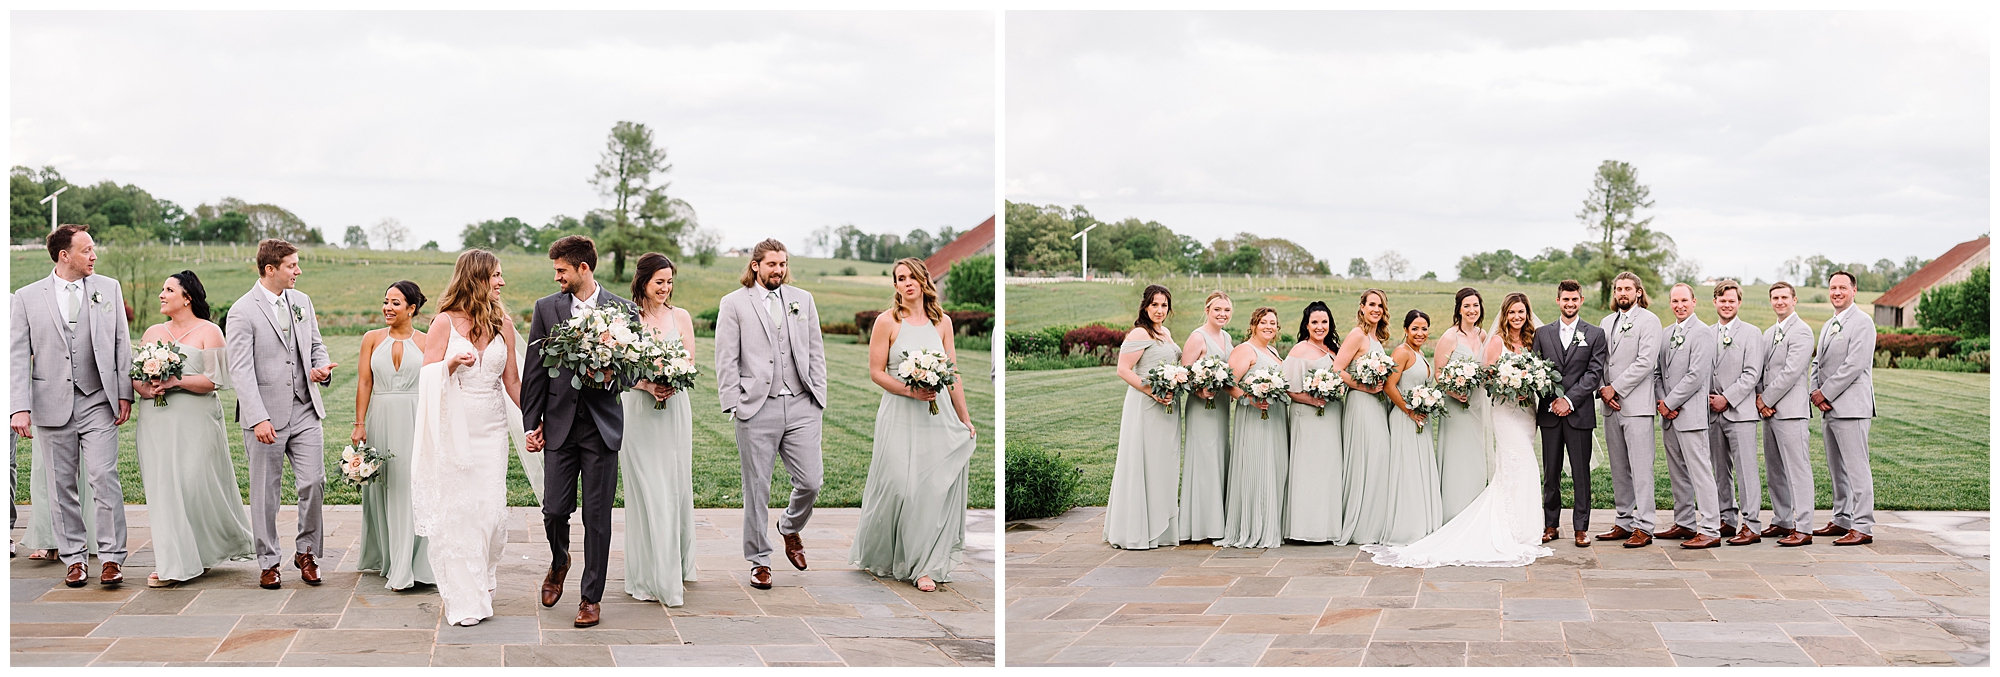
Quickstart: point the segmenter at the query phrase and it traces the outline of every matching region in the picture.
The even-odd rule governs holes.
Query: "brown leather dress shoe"
[[[1704,534],[1696,534],[1695,536],[1684,541],[1680,546],[1686,549],[1700,549],[1711,548],[1719,546],[1722,542],[1718,538]]]
[[[121,585],[124,579],[118,563],[114,562],[104,562],[101,569],[100,582],[101,586],[114,587]]]
[[[296,553],[294,565],[299,568],[301,580],[310,585],[318,585],[322,582],[313,555],[308,553]]]
[[[598,603],[583,599],[580,604],[578,613],[574,622],[574,626],[580,628],[592,627],[600,623],[600,609]]]
[[[1554,527],[1546,527],[1542,533],[1541,542],[1546,543],[1554,540],[1559,537],[1558,529]]]
[[[540,603],[546,608],[552,607],[559,602],[563,594],[567,574],[574,557],[565,554],[565,559],[561,567],[551,568],[546,575],[541,587]]]
[[[270,568],[263,570],[260,576],[259,586],[264,589],[279,589],[281,586],[281,578],[279,567],[274,566]]]
[[[1778,545],[1784,547],[1794,547],[1810,545],[1812,542],[1812,536],[1805,532],[1794,531],[1777,540]]]
[[[1583,531],[1577,531],[1574,535],[1575,546],[1581,548],[1590,546],[1591,542],[1590,535]]]
[[[87,565],[83,562],[79,562],[74,564],[69,565],[65,579],[65,585],[72,588],[83,587],[86,583],[87,572],[86,571]]]
[[[798,570],[806,570],[807,566],[802,541],[797,533],[783,535],[786,559]]]
[[[1862,545],[1872,543],[1872,536],[1858,531],[1854,531],[1850,530],[1847,534],[1834,541],[1833,545],[1842,546]]]
[[[772,588],[770,567],[765,566],[754,566],[752,571],[751,582],[752,587],[761,590],[767,590]]]
[[[1616,540],[1624,540],[1632,536],[1634,532],[1628,530],[1621,526],[1615,526],[1612,530],[1595,535],[1596,540],[1603,540],[1607,541]]]
[[[1836,537],[1843,536],[1850,530],[1830,522],[1823,528],[1813,530],[1810,535],[1817,536],[1825,536]]]
[[[1653,538],[1666,540],[1671,539],[1684,539],[1691,538],[1697,535],[1697,532],[1682,525],[1676,524],[1669,529],[1653,534]]]
[[[1760,542],[1762,538],[1760,534],[1745,527],[1732,537],[1728,538],[1725,542],[1727,545],[1734,546],[1748,545]]]
[[[1791,529],[1773,524],[1758,534],[1763,537],[1772,538],[1781,538],[1795,532]]]
[[[1737,534],[1738,530],[1736,526],[1726,524],[1721,526],[1719,530],[1722,538],[1729,538],[1733,537]]]
[[[1652,535],[1644,531],[1635,531],[1623,545],[1627,548],[1635,548],[1644,547],[1650,544],[1653,539]]]

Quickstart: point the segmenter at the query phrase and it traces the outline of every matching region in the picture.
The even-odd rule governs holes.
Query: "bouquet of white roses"
[[[944,389],[959,381],[955,366],[941,351],[926,349],[904,353],[901,359],[889,372],[909,388],[929,390],[942,396]],[[940,410],[934,399],[929,408],[932,415],[938,414]]]
[[[1262,401],[1268,404],[1276,404],[1286,398],[1289,385],[1279,369],[1275,366],[1250,369],[1237,386],[1244,390],[1248,399]],[[1268,420],[1268,408],[1260,412],[1262,419]]]
[[[682,341],[653,339],[654,348],[659,354],[649,362],[644,379],[652,383],[682,391],[690,390],[699,372],[698,367],[692,360]],[[657,410],[664,410],[666,405],[666,400],[656,400],[653,407]]]
[[[1356,357],[1350,364],[1348,370],[1355,380],[1365,386],[1376,386],[1385,384],[1388,376],[1399,369],[1391,356],[1380,350],[1373,350]],[[1376,393],[1377,397],[1387,398],[1385,394]]]
[[[1235,384],[1233,374],[1225,358],[1209,355],[1197,360],[1190,368],[1192,373],[1191,388],[1195,390],[1207,390],[1211,395],[1206,401],[1206,409],[1215,409],[1215,399]]]
[[[1437,379],[1438,387],[1448,394],[1469,398],[1473,389],[1481,385],[1483,375],[1481,366],[1476,362],[1465,359],[1454,359],[1449,361],[1440,369]]]
[[[167,341],[158,341],[133,347],[133,358],[128,377],[133,380],[159,382],[182,376],[184,372],[186,355],[177,344]],[[154,406],[165,406],[167,392],[162,391],[154,397]]]
[[[1351,390],[1332,368],[1320,368],[1309,371],[1303,376],[1302,391],[1306,395],[1328,401],[1344,401]],[[1324,416],[1325,405],[1317,407],[1317,416]]]
[[[1421,385],[1412,389],[1404,399],[1413,413],[1424,416],[1426,422],[1444,417],[1448,411],[1444,405],[1446,396],[1443,390],[1437,387],[1429,385]],[[1420,433],[1424,428],[1425,422],[1418,422],[1417,428]]]
[[[606,303],[555,326],[541,342],[544,367],[548,368],[550,378],[556,378],[559,367],[574,370],[571,386],[578,389],[589,387],[610,390],[623,389],[621,378],[635,379],[645,374],[654,359],[662,356],[660,343],[650,339],[637,317],[619,305]]]
[[[382,469],[393,455],[364,443],[357,445],[352,445],[343,449],[339,466],[342,476],[342,480],[356,487],[360,487],[378,480],[383,476]]]
[[[1173,362],[1163,362],[1149,370],[1143,378],[1143,383],[1149,387],[1154,395],[1165,395],[1169,401],[1166,406],[1171,410],[1173,400],[1180,398],[1192,389],[1193,377],[1189,368]]]
[[[1483,370],[1483,380],[1490,394],[1496,402],[1515,401],[1532,406],[1542,397],[1556,394],[1559,390],[1562,375],[1554,363],[1537,355],[1517,353],[1503,353],[1500,358]]]

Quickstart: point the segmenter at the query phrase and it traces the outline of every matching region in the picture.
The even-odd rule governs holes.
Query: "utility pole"
[[[1102,224],[1094,224],[1072,236],[1073,240],[1082,238],[1082,275],[1084,281],[1090,281],[1090,270],[1088,264],[1088,242],[1087,233]]]

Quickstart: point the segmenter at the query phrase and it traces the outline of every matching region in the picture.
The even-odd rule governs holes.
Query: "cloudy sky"
[[[53,165],[74,183],[130,182],[189,208],[228,196],[287,207],[337,241],[346,226],[395,217],[411,229],[416,243],[435,238],[450,248],[467,222],[513,216],[536,225],[610,204],[587,183],[613,123],[626,119],[651,126],[673,165],[671,194],[691,202],[704,225],[723,232],[725,245],[747,245],[768,235],[799,242],[815,228],[851,222],[873,233],[974,226],[993,213],[995,16],[990,12],[896,13],[511,12],[507,13],[13,13],[11,17],[11,165]]]
[[[1460,255],[1506,247],[1527,257],[1547,246],[1567,247],[1590,236],[1576,218],[1598,163],[1611,158],[1633,163],[1655,199],[1654,220],[1705,273],[1772,278],[1785,258],[1820,253],[1841,261],[1936,257],[1955,243],[1989,232],[1989,54],[1986,16],[1867,13],[1008,13],[1006,194],[1014,201],[1086,205],[1099,219],[1149,218],[1206,241],[1243,231],[1294,239],[1344,273],[1346,260],[1398,249],[1411,263],[1412,277],[1430,269],[1451,280]]]

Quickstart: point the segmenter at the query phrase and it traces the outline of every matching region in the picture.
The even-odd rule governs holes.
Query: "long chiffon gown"
[[[850,552],[850,563],[880,577],[910,581],[926,576],[939,583],[951,582],[951,572],[962,562],[970,460],[976,445],[971,431],[960,421],[948,391],[937,396],[938,413],[931,414],[928,402],[884,392],[878,409],[872,457],[864,490],[861,519]],[[888,353],[892,356],[925,349],[943,352],[943,342],[932,323],[914,324],[906,317]]]
[[[1284,538],[1297,541],[1345,544],[1343,504],[1344,497],[1343,424],[1344,404],[1337,400],[1329,400],[1321,413],[1319,408],[1299,402],[1290,402],[1290,448]],[[1284,362],[1284,374],[1293,392],[1302,392],[1305,375],[1313,370],[1331,367],[1333,355],[1325,355],[1311,361],[1289,356]]]
[[[229,450],[229,437],[219,396],[214,392],[196,394],[177,390],[168,392],[165,406],[155,406],[153,398],[141,398],[131,407],[136,428],[136,456],[145,490],[158,578],[164,581],[187,581],[222,561],[250,561],[254,554],[248,519]],[[224,348],[199,349],[178,343],[186,355],[184,373],[204,376],[227,389]]]
[[[1443,516],[1447,522],[1465,508],[1487,485],[1487,460],[1483,445],[1484,433],[1469,412],[1469,407],[1448,396],[1445,403],[1450,415],[1434,424],[1438,430],[1437,448]],[[1478,362],[1475,348],[1463,336],[1451,354],[1451,359]],[[1474,388],[1468,401],[1486,397],[1485,388]]]
[[[624,416],[625,441],[618,455],[623,479],[625,515],[625,591],[639,600],[658,601],[670,607],[683,605],[684,581],[698,581],[693,510],[692,465],[692,414],[687,392],[677,392],[665,402],[665,409],[655,409],[656,399],[649,393],[629,390],[619,396]],[[676,328],[670,327],[664,333],[665,340],[676,341],[681,338]]]
[[[1178,496],[1180,473],[1180,417],[1175,408],[1164,406],[1137,389],[1127,387],[1121,418],[1118,450],[1105,516],[1105,539],[1109,544],[1122,549],[1144,549],[1176,545],[1182,540],[1178,530]],[[1159,364],[1179,361],[1179,348],[1162,339],[1129,340],[1121,346],[1121,353],[1142,353],[1134,371],[1142,375]]]
[[[28,551],[58,549],[53,528],[54,499],[53,482],[46,473],[52,462],[48,460],[41,436],[28,440],[30,448],[29,494],[31,510],[21,547]],[[82,512],[87,554],[95,555],[97,551],[93,510],[85,508]],[[93,494],[89,487],[87,474],[79,463],[78,480],[79,506],[93,506]]]
[[[1224,535],[1225,510],[1224,493],[1230,433],[1229,423],[1231,408],[1228,394],[1215,392],[1215,401],[1206,401],[1191,396],[1186,406],[1180,504],[1180,524],[1184,532],[1183,540],[1196,541],[1220,538]],[[1204,340],[1206,354],[1227,359],[1232,347],[1226,334],[1219,338],[1197,328],[1195,334]]]
[[[1343,529],[1350,542],[1362,544],[1384,542],[1391,519],[1389,420],[1394,408],[1386,400],[1386,393],[1372,394],[1352,391],[1345,404],[1343,427],[1343,446],[1345,470]],[[1382,349],[1379,341],[1370,335],[1363,353]]]
[[[1284,539],[1284,518],[1290,447],[1288,408],[1283,402],[1270,404],[1267,419],[1247,397],[1237,401],[1234,415],[1228,488],[1225,494],[1227,509],[1224,538],[1216,544],[1225,547],[1250,548],[1279,547]],[[1279,366],[1282,362],[1269,347],[1257,352],[1256,369]]]
[[[362,487],[363,517],[358,570],[377,571],[386,579],[385,588],[401,591],[418,583],[435,583],[436,579],[430,565],[427,539],[415,534],[411,489],[411,451],[419,380],[423,365],[423,352],[413,338],[383,340],[370,355],[372,385],[367,417],[367,443],[392,455],[384,465],[382,478]],[[400,343],[403,348],[400,368],[395,361],[394,346]]]
[[[1392,407],[1389,412],[1389,522],[1381,543],[1392,545],[1411,544],[1436,530],[1443,522],[1436,455],[1427,421],[1426,430],[1419,431],[1416,422],[1400,410]],[[1400,377],[1399,388],[1406,399],[1411,391],[1428,382],[1430,366],[1420,355]]]

